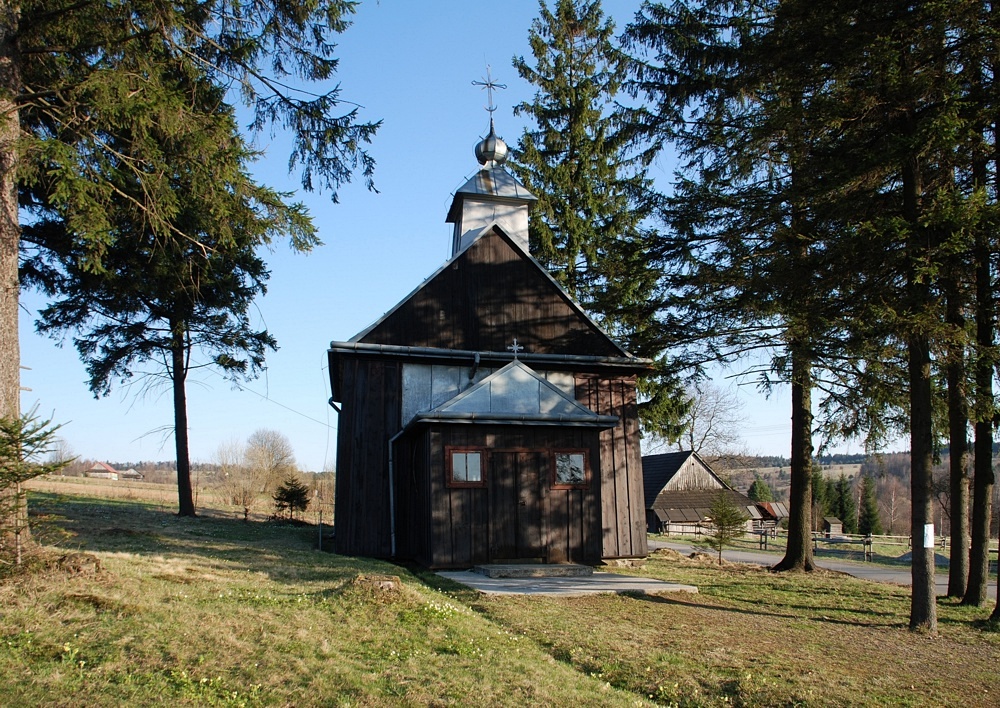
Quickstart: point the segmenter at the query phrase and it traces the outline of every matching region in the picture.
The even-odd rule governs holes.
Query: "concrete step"
[[[475,566],[472,571],[490,578],[533,578],[556,577],[583,577],[592,575],[593,567],[575,564],[508,563],[507,563],[499,563]]]

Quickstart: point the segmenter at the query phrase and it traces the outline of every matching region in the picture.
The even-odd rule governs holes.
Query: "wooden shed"
[[[747,531],[760,527],[765,515],[752,500],[728,486],[698,454],[692,451],[678,451],[669,453],[644,456],[642,460],[645,496],[647,530],[652,533],[691,532],[701,527],[717,494],[722,490],[731,497],[731,501],[747,516]]]
[[[481,148],[478,172],[457,192],[447,218],[454,226],[451,259],[378,321],[348,341],[332,342],[329,352],[332,402],[340,404],[334,543],[339,553],[414,560],[434,568],[466,567],[479,563],[516,560],[595,563],[604,558],[640,558],[647,554],[634,376],[650,367],[650,361],[632,357],[614,342],[527,252],[527,214],[534,197],[503,168],[498,153]]]

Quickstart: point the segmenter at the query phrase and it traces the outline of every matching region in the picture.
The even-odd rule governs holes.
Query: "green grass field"
[[[698,585],[699,595],[556,598],[480,595],[423,570],[314,551],[316,527],[240,521],[227,512],[207,510],[198,519],[181,519],[156,502],[36,493],[30,499],[34,530],[42,546],[29,574],[0,581],[0,695],[5,706],[218,705],[640,705],[717,706],[742,705],[997,705],[1000,633],[980,622],[990,613],[941,601],[939,636],[928,637],[907,632],[908,591],[833,574],[775,575],[753,566],[724,565],[662,551],[631,573]]]

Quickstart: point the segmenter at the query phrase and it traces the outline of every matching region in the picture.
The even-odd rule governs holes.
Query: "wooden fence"
[[[873,546],[898,546],[906,548],[912,548],[912,537],[899,535],[878,535],[866,536],[858,534],[833,534],[816,531],[812,534],[813,549],[818,551],[821,545],[830,548],[849,546],[860,546],[865,561],[873,561]],[[776,548],[784,549],[787,544],[787,530],[772,528],[754,531],[749,535],[756,536],[760,550],[768,550],[772,545]],[[664,526],[664,533],[670,535],[691,535],[696,536],[711,535],[715,529],[709,524],[677,524]],[[935,541],[935,548],[948,549],[950,545],[950,536],[936,536]],[[989,551],[994,557],[999,553],[995,545]]]

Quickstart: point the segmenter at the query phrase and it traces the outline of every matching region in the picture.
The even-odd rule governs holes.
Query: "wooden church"
[[[481,168],[456,193],[446,220],[454,225],[452,258],[380,319],[348,341],[330,343],[331,403],[340,410],[335,512],[335,545],[338,553],[413,560],[432,568],[461,568],[484,563],[520,561],[599,563],[603,559],[644,557],[647,553],[643,484],[634,378],[651,363],[630,355],[614,342],[528,253],[528,209],[536,198],[503,167],[508,147],[496,136],[491,122],[489,135],[475,147]]]

